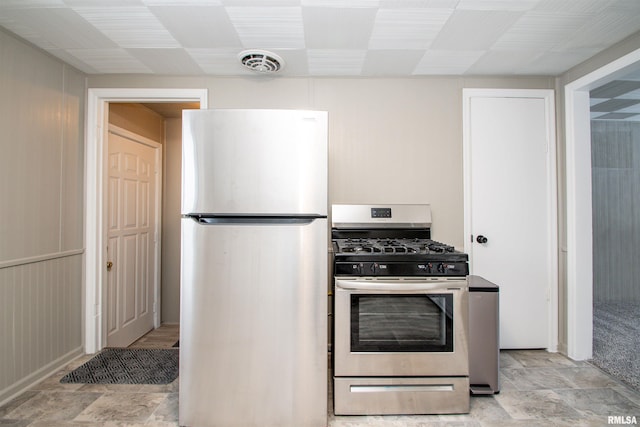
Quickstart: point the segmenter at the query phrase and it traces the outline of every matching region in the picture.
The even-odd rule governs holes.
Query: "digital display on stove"
[[[371,208],[371,218],[391,218],[392,216],[391,212],[391,208]]]

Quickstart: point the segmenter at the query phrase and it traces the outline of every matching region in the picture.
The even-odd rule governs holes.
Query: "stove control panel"
[[[381,262],[341,262],[339,261],[335,263],[335,275],[338,276],[464,276],[468,275],[468,264],[464,262],[399,262],[397,261],[385,263]]]
[[[386,208],[375,207],[371,208],[371,218],[391,218],[392,216],[392,212],[391,208]]]

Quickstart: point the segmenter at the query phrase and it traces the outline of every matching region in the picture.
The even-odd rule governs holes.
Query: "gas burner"
[[[437,253],[455,252],[455,248],[452,246],[436,242],[434,242],[427,245],[427,248],[431,251]]]

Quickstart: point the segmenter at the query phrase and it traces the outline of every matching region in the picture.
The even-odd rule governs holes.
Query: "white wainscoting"
[[[82,250],[76,250],[12,262],[3,262],[0,268],[0,405],[57,370],[82,353]]]

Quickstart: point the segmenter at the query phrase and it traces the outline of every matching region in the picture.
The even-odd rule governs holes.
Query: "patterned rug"
[[[173,382],[178,377],[178,365],[179,353],[178,349],[148,349],[126,348],[107,348],[73,371],[64,376],[59,382],[64,383],[109,384],[167,384]]]

